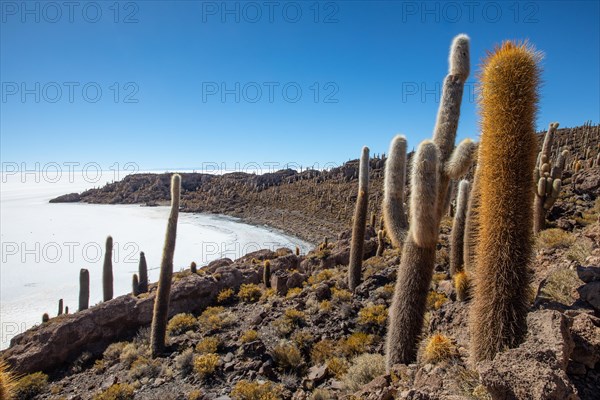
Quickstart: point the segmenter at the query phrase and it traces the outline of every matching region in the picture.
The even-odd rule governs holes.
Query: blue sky
[[[544,55],[538,129],[555,120],[567,127],[600,120],[600,10],[598,1],[485,2],[328,1],[264,2],[136,1],[130,2],[78,1],[67,7],[63,2],[2,1],[0,44],[1,104],[1,160],[33,167],[34,163],[94,162],[107,169],[114,164],[134,163],[141,169],[197,169],[216,163],[230,168],[277,163],[336,165],[358,156],[364,144],[374,153],[385,152],[394,133],[406,134],[411,148],[432,135],[441,83],[446,73],[449,46],[454,35],[466,32],[471,38],[471,72],[463,102],[458,138],[479,136],[474,90],[478,65],[485,52],[504,39],[529,39]]]

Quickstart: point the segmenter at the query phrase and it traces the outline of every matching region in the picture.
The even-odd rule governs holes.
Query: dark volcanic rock
[[[143,299],[125,295],[83,311],[58,317],[14,337],[11,341],[11,346],[0,354],[7,361],[20,373],[32,373],[38,371],[49,371],[75,358],[85,350],[97,355],[102,352],[108,344],[133,335],[140,327],[150,325],[152,318],[155,290]],[[242,283],[257,283],[259,279],[257,272],[251,271],[244,274],[233,267],[224,267],[219,281],[215,282],[212,278],[193,274],[174,282],[170,298],[169,317],[182,312],[199,312],[214,302],[217,295],[222,289],[239,287]]]

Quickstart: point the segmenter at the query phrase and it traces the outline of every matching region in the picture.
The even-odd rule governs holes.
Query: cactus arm
[[[413,166],[411,173],[411,179],[412,191],[410,201],[410,228],[409,233],[412,234],[415,244],[422,247],[434,246],[437,242],[439,228],[436,216],[432,211],[437,209],[439,181],[439,159],[440,155],[437,146],[432,141],[426,140],[419,147],[419,151],[415,154]]]
[[[407,145],[405,137],[401,135],[395,136],[390,145],[389,154],[385,164],[384,179],[384,197],[382,205],[383,218],[385,229],[394,247],[401,248],[404,241],[408,227],[407,217],[404,207],[404,190],[406,175],[406,147]]]
[[[474,156],[477,150],[477,144],[468,138],[464,140],[456,147],[447,163],[444,166],[445,172],[448,177],[452,179],[459,179],[467,173],[472,164]]]

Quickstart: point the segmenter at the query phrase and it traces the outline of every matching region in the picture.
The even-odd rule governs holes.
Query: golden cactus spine
[[[154,304],[154,308],[151,329],[151,348],[152,356],[155,357],[164,352],[166,344],[166,328],[168,317],[170,293],[173,270],[173,260],[175,247],[180,198],[181,184],[181,177],[177,174],[173,174],[171,182],[171,209],[168,221],[161,263],[159,282]]]
[[[353,224],[348,273],[348,285],[350,290],[354,291],[361,281],[361,272],[364,248],[364,242],[368,209],[368,194],[369,172],[369,147],[363,147],[360,160],[359,169],[359,182],[358,193],[355,211]]]
[[[480,97],[481,126],[480,159],[481,163],[480,186],[479,234],[476,271],[474,277],[474,292],[470,318],[471,344],[471,357],[473,361],[492,359],[502,349],[514,347],[520,344],[526,333],[526,318],[530,288],[528,269],[532,255],[533,234],[532,229],[533,210],[532,175],[534,171],[538,142],[535,132],[535,118],[537,110],[539,78],[538,62],[540,57],[529,45],[505,42],[488,55],[482,67]]]

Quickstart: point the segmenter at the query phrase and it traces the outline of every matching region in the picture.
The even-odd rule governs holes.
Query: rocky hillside
[[[357,191],[358,159],[327,171],[308,170],[300,172],[289,169],[261,175],[256,175],[238,172],[219,176],[196,173],[182,173],[182,211],[218,213],[241,218],[246,222],[274,227],[313,243],[318,243],[325,237],[333,238],[350,227]],[[50,202],[78,202],[116,204],[144,204],[148,205],[165,204],[169,201],[170,174],[137,174],[126,176],[123,180],[109,184],[102,188],[89,190],[80,194],[74,193],[58,197]],[[557,129],[553,154],[564,149],[571,150],[571,155],[567,161],[567,171],[574,171],[578,160],[581,168],[589,168],[596,160],[599,145],[600,125],[592,126],[585,125],[580,127]],[[370,160],[369,214],[379,214],[382,195],[383,171],[385,156]],[[540,144],[543,139],[543,131],[540,135]]]
[[[531,273],[533,287],[537,289],[528,318],[528,337],[521,346],[499,354],[493,361],[468,364],[468,302],[460,302],[449,275],[448,244],[451,218],[443,220],[433,280],[428,297],[428,311],[417,363],[396,366],[386,375],[383,357],[386,322],[400,254],[387,243],[381,256],[374,255],[378,245],[373,226],[367,228],[363,282],[352,296],[347,287],[350,231],[341,232],[338,241],[323,244],[305,256],[297,256],[291,249],[261,250],[236,260],[218,259],[196,273],[185,271],[174,276],[170,313],[168,353],[154,360],[149,354],[148,333],[156,287],[139,296],[125,295],[81,312],[56,317],[14,338],[2,357],[26,375],[18,382],[19,399],[329,399],[486,399],[497,398],[542,399],[596,399],[600,387],[600,167],[565,173],[564,191],[551,212],[549,226],[537,239],[537,250]],[[268,289],[261,282],[264,263],[269,259],[272,275]]]

